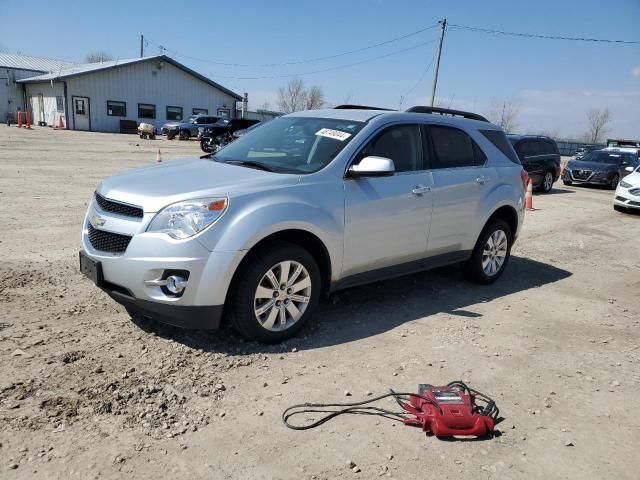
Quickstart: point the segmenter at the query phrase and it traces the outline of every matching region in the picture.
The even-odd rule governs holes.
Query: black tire
[[[179,139],[182,140],[189,140],[191,135],[190,136],[190,132],[187,130],[181,130],[179,133]]]
[[[573,185],[572,184],[573,182],[572,181],[564,180],[563,179],[563,184],[567,186]]]
[[[207,153],[211,153],[211,149],[209,148],[208,143],[206,140],[202,140],[200,143],[200,147],[203,152]]]
[[[513,235],[510,227],[505,221],[498,219],[493,219],[488,222],[480,235],[470,258],[463,265],[463,273],[468,280],[481,284],[490,284],[496,281],[502,275],[508,264],[513,240]],[[502,231],[506,237],[506,254],[502,263],[495,273],[489,274],[483,269],[483,254],[488,241],[493,234],[498,231]]]
[[[237,272],[231,285],[225,306],[227,318],[238,332],[247,339],[269,344],[278,343],[297,334],[304,326],[312,315],[319,301],[321,286],[321,276],[317,263],[311,254],[297,245],[286,242],[275,241],[254,252],[250,252],[248,257]],[[256,291],[266,273],[279,264],[288,261],[296,262],[305,268],[311,283],[309,301],[300,318],[285,329],[276,331],[265,328],[258,320],[256,313]]]
[[[620,175],[616,174],[611,178],[609,185],[609,189],[614,190],[617,188],[619,181],[619,176]]]
[[[547,170],[549,171],[546,171],[541,184],[540,187],[540,191],[543,193],[548,193],[552,190],[554,181],[554,174],[551,170]]]
[[[155,134],[151,134],[149,138],[152,140],[155,140],[156,139],[156,135]]]

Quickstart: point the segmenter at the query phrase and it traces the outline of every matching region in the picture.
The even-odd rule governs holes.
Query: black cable
[[[245,67],[252,67],[256,68],[295,65],[314,62],[336,58],[364,51],[385,45],[414,36],[437,27],[439,23],[436,23],[412,32],[381,42],[352,50],[330,55],[301,60],[297,60],[277,63],[257,64],[251,64],[231,63],[205,59],[184,54],[174,50],[167,49],[163,46],[147,40],[146,43],[150,43],[156,46],[174,54],[174,55],[200,62],[224,66]]]
[[[282,414],[283,423],[289,428],[296,430],[305,430],[313,428],[323,424],[329,420],[343,414],[352,414],[375,415],[385,418],[397,421],[402,421],[410,415],[408,412],[394,412],[390,410],[372,406],[364,406],[385,398],[392,397],[406,401],[408,396],[412,396],[421,398],[434,405],[434,402],[428,398],[414,393],[399,393],[391,391],[390,393],[384,394],[361,402],[324,404],[318,403],[307,403],[294,405],[287,408]],[[312,423],[300,426],[293,425],[288,422],[289,418],[304,413],[327,413],[329,414]],[[342,408],[338,410],[314,410],[318,408],[329,408],[331,407]]]
[[[611,39],[602,39],[583,37],[557,36],[555,35],[531,34],[525,33],[504,31],[498,30],[454,24],[449,24],[449,27],[453,29],[468,30],[468,31],[509,36],[540,39],[570,41],[593,42],[603,43],[626,44],[640,44],[640,41]]]

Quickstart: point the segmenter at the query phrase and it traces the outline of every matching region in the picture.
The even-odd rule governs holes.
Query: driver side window
[[[418,171],[424,169],[422,154],[422,145],[419,125],[399,125],[390,127],[378,134],[365,146],[358,156],[357,163],[363,158],[369,156],[377,156],[391,159],[394,163],[396,172]]]

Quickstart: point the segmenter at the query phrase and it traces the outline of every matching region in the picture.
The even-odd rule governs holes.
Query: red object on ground
[[[406,425],[420,426],[424,431],[433,433],[436,437],[467,436],[482,436],[494,430],[495,423],[491,413],[495,405],[488,405],[483,408],[478,407],[475,402],[475,393],[458,385],[438,387],[421,384],[418,395],[411,395],[408,403],[401,403],[402,407],[415,417],[404,419]]]

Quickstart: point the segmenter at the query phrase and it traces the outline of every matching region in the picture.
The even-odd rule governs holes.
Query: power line
[[[257,64],[248,64],[224,62],[187,55],[175,50],[168,49],[157,43],[147,40],[147,42],[167,51],[171,53],[175,56],[179,56],[188,59],[204,63],[208,63],[222,66],[245,67],[261,68],[266,67],[272,67],[296,65],[332,59],[368,50],[382,46],[408,38],[419,34],[437,27],[437,23],[406,34],[381,42],[352,50],[330,55],[317,57],[306,59],[275,63]]]
[[[386,54],[373,57],[356,62],[310,71],[286,74],[272,75],[250,76],[241,76],[219,75],[213,74],[212,77],[219,78],[242,80],[276,79],[302,76],[326,72],[354,66],[374,61],[396,55],[436,42],[438,39],[432,39],[428,41],[419,43],[409,47],[391,52]]]
[[[434,62],[437,55],[437,51],[435,51],[433,56],[431,60],[427,66],[424,70],[419,78],[413,86],[401,96],[401,105],[402,107],[402,103],[406,97],[414,91],[417,87],[424,79],[424,78],[432,66]]]
[[[528,38],[571,41],[592,42],[622,44],[640,44],[640,41],[611,39],[602,39],[583,37],[557,36],[553,35],[533,34],[515,32],[511,32],[484,28],[453,24],[450,24],[450,28],[454,29],[465,30],[476,32]]]

